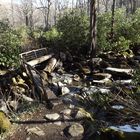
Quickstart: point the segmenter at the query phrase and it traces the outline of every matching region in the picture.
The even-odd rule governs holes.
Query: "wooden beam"
[[[47,60],[53,56],[53,54],[49,54],[51,55],[46,55],[39,58],[37,58],[26,63],[29,64],[30,66],[34,66],[40,63],[42,63],[42,62]]]

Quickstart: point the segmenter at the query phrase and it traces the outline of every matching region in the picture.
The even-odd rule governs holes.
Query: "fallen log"
[[[49,59],[54,55],[52,54],[48,55],[46,55],[39,58],[34,59],[36,60],[32,60],[26,63],[30,64],[28,65],[34,66],[45,61]]]
[[[44,70],[46,72],[50,73],[55,69],[57,62],[56,58],[51,58],[48,63]]]

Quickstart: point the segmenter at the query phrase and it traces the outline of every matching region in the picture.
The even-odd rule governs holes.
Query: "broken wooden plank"
[[[44,61],[45,61],[49,59],[54,55],[53,54],[47,55],[46,55],[39,58],[37,58],[26,63],[29,64],[30,66],[34,66],[38,64],[43,62]]]
[[[20,58],[26,60],[24,61],[29,61],[40,57],[43,56],[47,55],[47,49],[46,48],[43,48],[39,49],[33,50],[26,52],[20,54]]]
[[[54,70],[57,63],[57,59],[55,58],[51,58],[45,68],[44,71],[50,73]]]
[[[30,78],[31,78],[34,85],[38,92],[39,93],[40,93],[42,99],[44,97],[45,100],[47,105],[48,109],[52,109],[53,105],[50,101],[48,97],[48,95],[46,91],[45,86],[43,82],[44,79],[43,78],[39,72],[33,67],[26,62],[25,63],[23,59],[24,64],[26,67],[28,72],[27,72]]]

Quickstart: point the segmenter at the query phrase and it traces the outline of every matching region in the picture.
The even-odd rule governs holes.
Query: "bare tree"
[[[49,26],[49,20],[50,8],[52,3],[51,0],[42,0],[38,1],[40,2],[40,7],[37,8],[40,9],[42,13],[44,18],[45,30],[48,30]]]
[[[13,0],[11,0],[11,14],[12,22],[12,26],[14,26],[14,7]]]
[[[23,14],[25,22],[25,25],[28,27],[32,27],[33,25],[33,1],[31,0],[21,0],[21,6],[20,7],[21,11]]]
[[[105,7],[105,12],[107,12],[108,11],[109,3],[110,0],[102,0],[102,2]]]

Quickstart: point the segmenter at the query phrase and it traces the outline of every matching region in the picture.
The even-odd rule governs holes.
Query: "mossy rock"
[[[4,112],[0,111],[0,133],[4,132],[9,130],[11,126],[11,122],[10,121]]]

